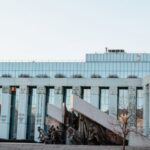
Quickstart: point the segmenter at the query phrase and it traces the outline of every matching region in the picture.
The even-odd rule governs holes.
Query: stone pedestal
[[[117,89],[118,91],[117,87],[111,86],[109,89],[109,115],[113,116],[113,117],[117,118]]]
[[[26,135],[27,123],[27,116],[28,100],[28,88],[25,86],[21,86],[20,89],[19,97],[18,110],[18,117],[17,132],[17,139],[26,139]]]
[[[39,140],[38,136],[39,137],[38,127],[42,128],[43,130],[44,128],[45,112],[45,103],[46,97],[45,99],[46,93],[45,87],[37,87],[36,100],[36,107],[35,122],[35,126],[34,139],[35,141],[39,141]]]
[[[129,105],[128,110],[130,118],[129,119],[129,123],[130,127],[134,127],[132,128],[136,127],[136,87],[130,86],[128,90],[128,95]]]
[[[93,87],[95,86],[91,87],[91,99],[90,104],[91,104],[97,108],[99,108],[99,87]]]
[[[0,125],[0,138],[7,139],[9,139],[9,135],[10,121],[10,113],[11,99],[10,88],[9,86],[6,86],[2,87],[2,105],[1,110]]]

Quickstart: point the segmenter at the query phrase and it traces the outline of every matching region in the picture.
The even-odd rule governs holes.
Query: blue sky
[[[150,52],[150,1],[148,0],[0,0],[0,52],[1,50],[0,60],[46,60],[83,60],[85,53],[100,52],[104,52],[105,47],[112,48],[112,49],[119,48],[124,49],[128,52]]]

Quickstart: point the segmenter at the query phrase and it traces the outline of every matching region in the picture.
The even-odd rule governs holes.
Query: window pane
[[[136,118],[137,116],[137,128],[142,128],[143,126],[143,90],[141,89],[137,89],[137,113],[136,111],[137,115]]]
[[[100,110],[104,112],[109,113],[109,89],[100,89]]]
[[[2,88],[0,86],[0,115],[1,117],[1,113],[2,103]]]
[[[54,97],[55,93],[54,92],[54,88],[50,88],[49,91],[49,95],[48,104],[56,105],[55,104]]]
[[[70,102],[72,95],[72,88],[65,88],[65,94],[64,92],[65,96],[65,100],[64,100],[66,104],[66,107],[68,111],[70,110],[71,100]]]
[[[118,106],[118,116],[120,116],[122,114],[128,114],[128,108],[129,104],[128,97],[128,89],[119,89],[119,94],[118,101],[119,99]]]
[[[84,100],[89,103],[92,101],[90,100],[91,98],[91,92],[90,88],[83,88],[83,100]]]

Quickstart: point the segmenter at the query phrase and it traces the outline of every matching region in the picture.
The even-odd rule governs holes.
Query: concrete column
[[[81,87],[79,86],[76,86],[72,87],[72,95],[73,95],[77,96],[81,98]],[[73,102],[71,99],[71,108],[73,104],[72,102]]]
[[[9,139],[9,135],[10,121],[10,113],[11,99],[10,88],[9,86],[6,86],[2,87],[2,105],[1,110],[0,125],[0,138],[7,139]]]
[[[27,115],[28,99],[28,90],[27,86],[20,86],[19,98],[18,109],[18,117],[17,132],[17,139],[26,139],[26,135],[27,123]]]
[[[62,108],[63,96],[63,88],[61,87],[55,87],[55,106],[59,108]]]
[[[131,127],[135,128],[136,126],[136,87],[132,86],[131,85],[128,89],[128,96],[129,104],[128,111],[130,116],[129,123],[130,127]]]
[[[109,115],[113,116],[113,117],[117,118],[117,92],[118,90],[116,86],[114,87],[115,86],[111,86],[109,89]]]
[[[97,108],[99,108],[99,87],[92,86],[91,89],[91,97],[90,104],[91,104]]]
[[[42,127],[40,128],[44,129],[45,111],[45,103],[46,97],[45,99],[46,95],[46,91],[45,87],[37,87],[36,100],[36,107],[35,122],[35,126],[34,139],[35,141],[39,141],[39,137],[38,139],[39,136],[38,127]]]
[[[74,96],[74,95],[80,97],[81,99],[81,87],[79,86],[73,86],[72,89],[72,96]],[[70,104],[71,110],[73,107],[73,97],[71,99],[71,103]]]
[[[75,86],[71,89],[73,89],[73,95],[75,95],[81,97],[81,87],[77,86]]]
[[[144,86],[144,99],[143,114],[143,121],[144,135],[148,135],[148,131],[149,121],[149,84],[148,86]]]
[[[149,102],[148,106],[149,106],[147,111],[148,113],[148,123],[149,121],[148,128],[148,135],[150,140],[150,84],[149,84],[148,97],[148,104]]]

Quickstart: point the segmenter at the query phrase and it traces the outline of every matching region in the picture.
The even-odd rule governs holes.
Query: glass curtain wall
[[[106,113],[109,113],[109,88],[100,88],[100,110]]]
[[[46,96],[45,111],[45,123],[44,128],[47,133],[49,126],[50,122],[49,124],[50,118],[50,116],[48,114],[48,106],[49,104],[57,106],[55,102],[55,91],[54,87],[47,87],[46,90]]]
[[[137,88],[137,109],[136,114],[137,128],[141,129],[142,127],[143,129],[143,101],[144,103],[143,94],[143,89],[141,88]]]
[[[72,87],[64,87],[64,101],[66,105],[67,110],[70,111],[70,109],[71,105],[70,107],[71,103],[72,91]]]
[[[83,100],[84,100],[89,103],[91,102],[91,91],[90,87],[82,87],[82,96]]]
[[[56,75],[59,76],[61,75],[65,77],[71,77],[74,75],[79,75],[82,77],[89,78],[94,74],[101,76],[105,78],[109,76],[113,76],[115,75],[121,78],[136,77],[143,77],[149,74],[150,72],[150,54],[146,54],[140,53],[142,54],[135,53],[137,54],[125,53],[105,53],[103,54],[87,54],[85,62],[1,62],[0,65],[0,76],[7,77],[20,77],[20,75],[34,77],[48,77],[55,78]]]
[[[10,131],[9,138],[12,139],[16,139],[17,135],[17,130],[18,116],[18,110],[19,96],[19,88],[15,87],[11,87],[11,103],[10,118]]]
[[[122,114],[128,114],[129,101],[128,98],[128,88],[119,88],[118,91],[118,117]]]
[[[29,93],[28,104],[28,108],[27,123],[27,139],[29,140],[33,140],[34,138],[35,123],[35,120],[36,106],[37,101],[36,96],[36,88],[34,87],[29,87]]]
[[[1,117],[1,113],[2,103],[2,87],[0,87],[0,115]]]
[[[48,104],[56,105],[55,102],[55,92],[54,88],[49,88],[48,91],[48,96],[49,94],[48,99]]]
[[[55,100],[54,102],[55,98],[54,95],[55,97],[55,92],[54,87],[47,87],[46,90],[46,98],[45,111],[45,116],[48,116],[48,105],[50,104],[55,105]]]

